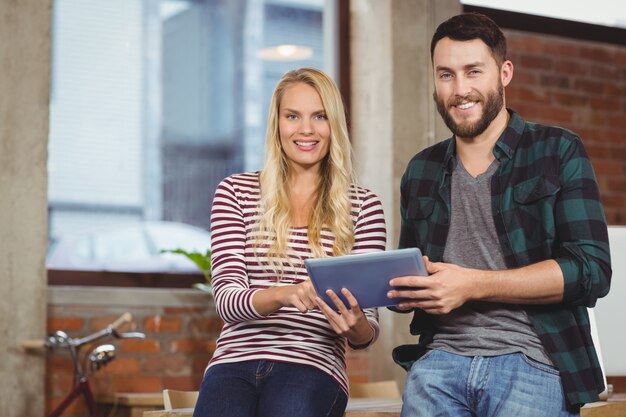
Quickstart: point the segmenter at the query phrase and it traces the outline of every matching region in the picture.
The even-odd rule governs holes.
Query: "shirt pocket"
[[[510,210],[506,210],[505,224],[513,230],[522,230],[525,236],[525,247],[528,252],[540,249],[544,256],[548,256],[555,237],[555,214],[554,209],[558,192],[560,188],[557,176],[537,176],[524,181],[513,187],[513,197],[514,203]]]
[[[428,218],[431,216],[435,203],[434,199],[430,197],[416,197],[409,200],[407,207],[407,218],[411,220],[420,220]]]
[[[521,205],[528,205],[539,202],[545,199],[556,195],[560,188],[557,176],[537,176],[524,181],[514,186],[513,195],[515,202]]]

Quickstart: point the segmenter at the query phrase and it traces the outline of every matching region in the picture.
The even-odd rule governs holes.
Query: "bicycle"
[[[73,388],[55,409],[51,411],[48,417],[59,417],[73,401],[81,395],[84,397],[89,413],[89,417],[98,417],[95,400],[89,384],[89,376],[96,372],[115,358],[115,346],[108,344],[99,345],[87,354],[81,354],[80,350],[83,346],[104,338],[111,337],[116,339],[133,338],[145,339],[145,334],[140,332],[133,332],[121,333],[117,330],[123,325],[132,321],[131,313],[126,312],[105,328],[96,332],[80,338],[73,338],[63,331],[59,330],[44,340],[26,340],[22,342],[22,347],[28,351],[46,351],[52,349],[69,349],[74,368],[74,379]],[[89,369],[84,369],[83,363],[89,363]]]

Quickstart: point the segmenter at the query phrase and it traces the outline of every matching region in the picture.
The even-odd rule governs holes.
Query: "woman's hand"
[[[279,291],[278,297],[283,307],[284,306],[292,306],[298,309],[300,312],[305,313],[310,310],[311,310],[317,306],[315,300],[317,295],[311,281],[308,279],[298,284],[278,287]]]
[[[319,297],[315,299],[317,305],[328,320],[331,326],[336,333],[347,338],[351,344],[356,346],[368,344],[374,338],[374,331],[368,321],[360,307],[357,300],[345,287],[341,292],[349,304],[349,309],[344,303],[332,290],[327,290],[326,294],[328,295],[335,305],[336,310],[332,308]]]
[[[265,289],[257,291],[252,298],[252,302],[255,309],[261,315],[266,316],[278,310],[283,307],[296,307],[300,312],[305,313],[317,306],[315,299],[317,295],[311,282],[308,279],[298,284],[275,286]]]

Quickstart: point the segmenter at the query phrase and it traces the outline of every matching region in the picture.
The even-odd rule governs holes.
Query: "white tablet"
[[[418,248],[403,249],[333,257],[305,259],[304,263],[316,291],[323,300],[333,308],[334,304],[326,294],[326,290],[331,289],[348,305],[341,293],[341,288],[346,288],[355,296],[361,308],[379,307],[396,305],[401,299],[391,299],[387,297],[387,292],[392,288],[388,283],[394,277],[411,275],[416,276],[428,276],[421,252]]]

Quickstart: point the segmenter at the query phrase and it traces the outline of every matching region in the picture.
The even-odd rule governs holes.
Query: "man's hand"
[[[471,299],[477,282],[474,278],[477,271],[451,264],[436,262],[430,262],[427,257],[423,257],[430,276],[406,276],[393,278],[390,282],[391,287],[401,287],[393,289],[388,292],[388,298],[406,298],[396,306],[401,310],[409,310],[415,308],[419,308],[430,314],[440,315],[449,313]]]

